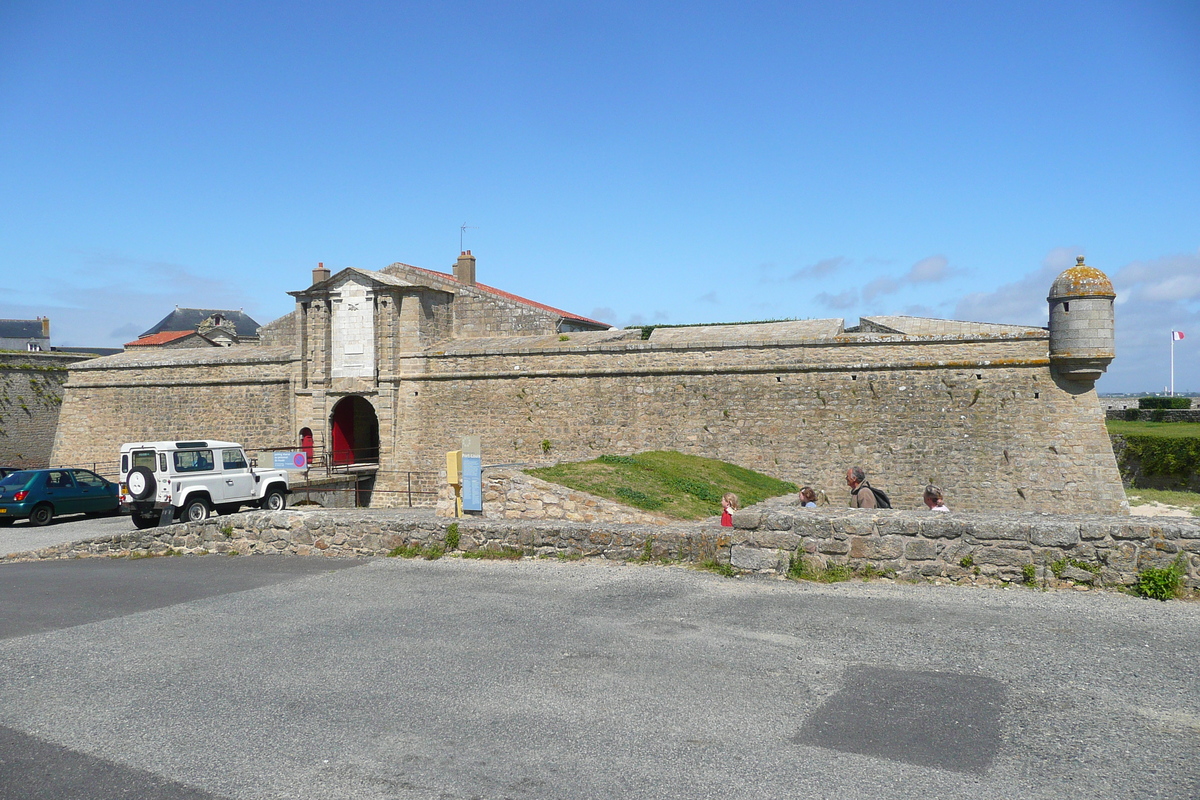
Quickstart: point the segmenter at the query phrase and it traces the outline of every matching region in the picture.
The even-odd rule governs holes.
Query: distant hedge
[[[1189,409],[1191,406],[1191,398],[1187,397],[1143,397],[1138,399],[1138,405],[1139,409]]]

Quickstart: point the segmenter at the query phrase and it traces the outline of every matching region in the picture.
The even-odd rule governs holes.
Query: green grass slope
[[[722,497],[727,491],[737,494],[744,508],[771,497],[797,492],[795,485],[722,461],[670,451],[655,451],[628,456],[602,456],[593,460],[525,470],[531,476],[638,508],[685,520],[694,520],[720,514]]]
[[[1109,433],[1128,436],[1135,435],[1156,436],[1166,438],[1200,438],[1200,423],[1182,422],[1159,422],[1141,421],[1107,420],[1106,425]]]

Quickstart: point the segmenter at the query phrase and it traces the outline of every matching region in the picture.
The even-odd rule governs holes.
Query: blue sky
[[[292,309],[286,291],[305,288],[316,263],[377,269],[396,261],[447,271],[457,255],[462,223],[482,282],[614,324],[705,322],[896,313],[1044,325],[1049,283],[1080,254],[1111,277],[1118,291],[1118,357],[1098,388],[1108,392],[1160,390],[1167,384],[1171,328],[1188,334],[1175,348],[1177,390],[1200,390],[1200,5],[1194,2],[790,3],[91,3],[9,0],[0,6],[0,318],[51,317],[55,345],[119,346],[179,306],[241,308],[264,324]]]

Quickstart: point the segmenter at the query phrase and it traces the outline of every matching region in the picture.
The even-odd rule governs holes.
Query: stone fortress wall
[[[929,481],[943,487],[961,510],[1121,511],[1125,496],[1093,389],[1055,379],[1048,368],[1045,330],[964,337],[844,334],[833,339],[687,342],[675,328],[667,342],[641,341],[635,332],[573,334],[567,343],[551,337],[508,349],[466,343],[416,360],[397,389],[407,417],[423,421],[395,443],[395,451],[412,453],[415,464],[434,464],[466,434],[481,434],[486,462],[551,462],[666,448],[725,460],[841,496],[847,466],[862,465],[877,486],[891,493],[897,508],[919,508],[922,489]]]
[[[481,435],[485,464],[554,462],[664,448],[719,458],[842,497],[846,467],[857,464],[903,508],[917,508],[926,482],[941,485],[955,510],[1125,513],[1124,494],[1093,383],[1104,363],[1104,337],[1058,337],[1080,352],[1054,351],[1047,329],[898,317],[867,318],[850,330],[839,320],[658,329],[645,341],[638,330],[615,330],[473,284],[474,260],[462,280],[399,264],[378,273],[350,268],[332,276],[314,273],[313,286],[296,293],[297,311],[261,329],[263,345],[201,350],[128,353],[88,362],[71,371],[54,456],[70,454],[70,461],[114,458],[122,441],[181,438],[223,438],[258,447],[295,445],[301,428],[311,428],[318,447],[328,447],[336,407],[348,398],[367,403],[377,419],[379,472],[372,503],[386,506],[406,471],[437,472],[465,434]],[[1051,292],[1072,296],[1074,320],[1086,319],[1066,272]],[[1103,292],[1094,302],[1112,304]]]
[[[43,352],[0,351],[0,466],[9,467],[40,468],[50,466],[52,447],[59,418],[64,385],[67,381],[69,367],[89,356]]]
[[[211,439],[241,442],[252,449],[289,444],[293,410],[291,378],[295,360],[289,348],[255,347],[234,347],[181,350],[144,348],[81,364],[71,372],[71,379],[64,396],[54,446],[55,464],[106,463],[115,468],[121,443],[204,436]],[[175,361],[184,351],[189,355],[186,364]]]

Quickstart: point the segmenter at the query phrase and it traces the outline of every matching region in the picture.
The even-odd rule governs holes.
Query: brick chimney
[[[461,253],[453,269],[453,273],[456,280],[465,285],[474,286],[476,282],[476,258],[472,255],[470,250],[466,250]]]
[[[312,270],[312,279],[314,285],[329,278],[330,276],[330,270],[324,267],[323,262],[319,262],[318,267]]]

